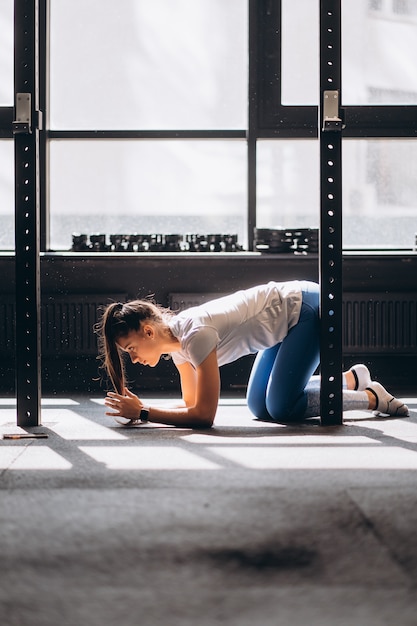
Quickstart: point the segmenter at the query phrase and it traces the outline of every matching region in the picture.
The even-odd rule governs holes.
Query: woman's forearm
[[[180,426],[192,428],[208,428],[212,426],[214,420],[215,414],[208,410],[197,406],[192,407],[180,406],[174,408],[170,408],[147,406],[149,412],[148,417],[148,421],[167,425]]]

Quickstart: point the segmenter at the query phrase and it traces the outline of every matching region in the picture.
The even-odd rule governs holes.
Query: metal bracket
[[[323,102],[323,124],[322,128],[323,132],[328,131],[341,131],[344,127],[343,122],[340,116],[339,97],[339,90],[328,90],[324,91]]]
[[[15,119],[12,124],[13,134],[32,134],[32,118],[31,97],[31,93],[16,93]]]

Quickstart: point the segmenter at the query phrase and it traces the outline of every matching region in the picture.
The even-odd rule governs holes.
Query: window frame
[[[48,142],[55,139],[92,139],[96,140],[116,138],[129,139],[170,139],[174,140],[189,139],[247,139],[247,214],[246,219],[249,251],[253,250],[253,230],[256,224],[256,148],[258,139],[292,139],[305,138],[318,139],[318,106],[292,106],[282,104],[281,87],[281,33],[282,29],[281,0],[261,2],[248,0],[248,123],[246,129],[232,130],[157,130],[153,131],[129,130],[60,131],[43,128],[40,133],[40,183],[41,251],[49,252],[48,155]],[[343,138],[417,138],[417,105],[342,106],[341,112],[345,126],[343,133]],[[40,39],[39,68],[40,107],[47,125],[48,115],[48,91],[49,71],[48,56],[50,0],[39,0],[39,35]],[[11,126],[13,115],[13,107],[1,107],[0,112],[0,137],[12,137]]]

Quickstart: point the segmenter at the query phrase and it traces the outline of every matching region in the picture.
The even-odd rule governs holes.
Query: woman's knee
[[[257,419],[270,421],[271,417],[268,412],[266,406],[265,401],[265,397],[261,397],[260,394],[248,393],[247,396],[247,405],[250,411]]]
[[[290,409],[286,407],[277,406],[273,405],[267,405],[267,411],[270,416],[270,419],[277,422],[288,422],[292,421],[291,413],[292,413]]]
[[[305,412],[305,403],[304,393],[296,402],[277,402],[276,398],[272,399],[266,398],[266,409],[272,420],[281,423],[289,423],[303,421],[303,417]]]

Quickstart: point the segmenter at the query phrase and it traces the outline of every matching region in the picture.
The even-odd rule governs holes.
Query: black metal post
[[[321,200],[320,235],[320,283],[321,307],[321,425],[341,425],[343,420],[342,385],[341,377],[342,367],[342,298],[343,294],[342,277],[342,155],[341,151],[342,137],[342,121],[340,113],[341,89],[341,0],[320,0],[320,105],[319,109]]]
[[[247,142],[247,182],[248,180],[247,191],[248,195],[247,216],[248,249],[253,251],[254,239],[254,228],[256,225],[256,205],[257,201],[256,192],[256,168],[257,160],[256,156],[258,124],[257,92],[258,76],[257,72],[258,64],[258,6],[256,0],[249,0],[249,30],[248,34],[249,50],[248,102],[248,119]]]
[[[39,148],[38,59],[38,0],[15,0],[15,113],[13,127],[15,146],[15,228],[16,340],[16,376],[17,424],[24,427],[37,426],[40,422],[41,376],[40,357],[40,266],[39,243],[39,193],[38,178]]]

